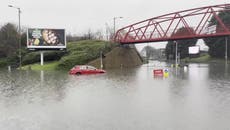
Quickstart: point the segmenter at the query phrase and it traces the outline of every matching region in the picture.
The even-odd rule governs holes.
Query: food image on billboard
[[[27,48],[32,49],[61,49],[66,48],[66,43],[65,30],[63,29],[40,29],[36,28],[34,29],[30,28],[32,29],[28,29],[27,36]]]
[[[189,48],[189,54],[199,54],[200,50],[200,47],[198,46],[192,46],[190,47]]]

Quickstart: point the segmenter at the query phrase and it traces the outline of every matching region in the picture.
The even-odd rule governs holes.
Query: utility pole
[[[178,61],[178,57],[177,53],[178,49],[178,45],[177,41],[174,41],[176,45],[174,46],[176,46],[175,51],[175,67],[177,67]]]
[[[228,37],[226,35],[225,40],[225,59],[227,63],[228,57]]]
[[[100,64],[101,69],[103,69],[103,53],[104,52],[100,51],[100,62],[101,66]]]
[[[107,23],[105,23],[105,28],[106,38],[105,38],[108,42],[109,40],[109,27]]]
[[[114,17],[113,20],[114,30],[114,34],[113,34],[115,38],[116,28],[116,19],[122,19],[124,17]]]

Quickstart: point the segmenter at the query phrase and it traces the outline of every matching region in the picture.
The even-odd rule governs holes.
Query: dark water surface
[[[136,68],[128,69],[107,70],[106,74],[99,75],[77,76],[71,76],[62,72],[13,71],[10,73],[6,71],[0,71],[0,130],[89,130],[93,129],[102,130],[226,130],[230,128],[230,67],[223,64],[190,64],[188,69],[180,69],[170,68],[164,63],[154,62]],[[154,78],[152,73],[153,69],[159,68],[169,68],[169,74],[169,78]]]

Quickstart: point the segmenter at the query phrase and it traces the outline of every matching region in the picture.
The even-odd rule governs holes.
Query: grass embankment
[[[57,67],[59,62],[57,61],[53,61],[55,62],[48,62],[46,63],[42,66],[38,63],[27,65],[23,66],[22,69],[27,70],[55,70]]]
[[[85,41],[80,41],[68,43],[67,45],[67,49],[64,55],[59,55],[60,57],[59,59],[54,61],[50,60],[47,63],[46,61],[42,67],[40,64],[40,63],[31,64],[23,66],[24,69],[39,70],[68,70],[74,66],[78,64],[87,64],[88,62],[100,57],[100,52],[106,53],[110,51],[113,48],[114,44],[109,42],[97,40],[83,40]],[[33,52],[26,55],[27,59],[30,59],[35,61],[39,60],[40,56],[39,58],[38,52]],[[28,60],[24,59],[24,60],[28,62]],[[51,54],[49,51],[50,55],[52,55],[52,51]],[[34,53],[38,53],[38,54],[32,54]],[[44,57],[46,60],[46,55]],[[47,52],[43,53],[46,54],[46,53]]]
[[[187,62],[198,63],[202,63],[211,61],[212,59],[208,54],[204,54],[204,55],[199,56],[201,57],[193,58],[188,58],[182,59],[182,61]]]
[[[221,58],[214,58],[209,55],[209,54],[203,54],[199,57],[195,58],[186,58],[181,60],[182,62],[193,63],[225,63],[226,62],[224,58],[220,59]]]

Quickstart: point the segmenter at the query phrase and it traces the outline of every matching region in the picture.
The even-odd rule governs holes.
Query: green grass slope
[[[100,58],[100,52],[106,53],[112,50],[114,44],[108,42],[96,40],[84,40],[86,41],[73,42],[68,44],[67,49],[67,54],[60,59],[58,66],[57,64],[57,69],[67,70],[78,64],[78,65],[83,64],[87,64],[88,62],[98,58],[99,56]]]
[[[86,64],[90,61],[96,59],[100,57],[100,53],[101,51],[105,54],[112,50],[112,49],[115,45],[114,43],[98,40],[84,40],[82,41],[72,42],[67,44],[67,48],[65,54],[57,52],[58,51],[49,51],[44,53],[44,56],[45,62],[43,66],[40,65],[40,63],[34,63],[34,60],[35,61],[39,62],[40,58],[39,52],[35,52],[29,53],[25,56],[26,60],[25,58],[26,63],[32,63],[34,64],[30,64],[23,66],[23,69],[42,70],[68,70],[74,66],[78,64]],[[46,57],[50,57],[51,60],[46,61]],[[59,58],[55,58],[56,55]]]

